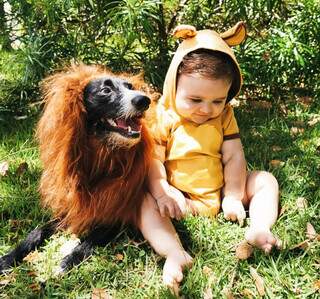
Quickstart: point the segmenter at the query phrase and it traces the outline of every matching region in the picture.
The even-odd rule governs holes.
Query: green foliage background
[[[197,29],[211,28],[221,33],[242,19],[246,22],[249,35],[245,43],[235,49],[244,74],[246,92],[274,100],[282,93],[292,89],[302,89],[304,93],[319,94],[320,44],[320,19],[319,0],[286,1],[278,0],[259,0],[255,1],[233,0],[179,0],[115,0],[111,1],[97,0],[0,0],[0,39],[1,43],[0,58],[0,111],[11,112],[17,114],[26,113],[30,108],[29,104],[37,100],[38,83],[47,73],[68,63],[72,60],[103,64],[115,71],[144,71],[147,80],[161,90],[164,77],[171,57],[178,43],[171,38],[170,34],[175,26],[183,23],[195,25]]]

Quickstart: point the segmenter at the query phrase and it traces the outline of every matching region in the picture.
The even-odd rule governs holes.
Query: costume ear
[[[234,46],[238,45],[245,40],[246,36],[246,27],[244,23],[245,22],[240,21],[234,26],[225,32],[220,34],[220,37],[230,46]]]
[[[173,31],[172,35],[177,38],[187,39],[188,38],[194,37],[197,33],[197,31],[195,27],[190,25],[178,25]]]

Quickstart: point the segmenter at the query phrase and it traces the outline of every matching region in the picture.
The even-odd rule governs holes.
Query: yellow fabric
[[[220,151],[224,136],[235,134],[239,132],[236,120],[235,120],[232,107],[230,105],[226,105],[224,112],[219,116],[200,125],[184,120],[180,118],[172,112],[164,111],[166,110],[159,111],[159,126],[161,128],[161,139],[160,143],[166,147],[165,167],[167,171],[168,182],[172,185],[186,194],[188,198],[193,199],[201,215],[214,216],[218,213],[220,206],[220,191],[223,185],[223,170]]]
[[[191,198],[198,211],[201,215],[214,216],[218,213],[220,206],[220,193],[224,183],[223,178],[223,168],[221,158],[221,148],[224,136],[235,134],[239,132],[236,120],[235,120],[232,108],[228,103],[223,112],[219,116],[200,125],[194,123],[186,120],[179,116],[175,108],[176,85],[177,69],[184,56],[188,53],[197,49],[204,48],[223,52],[229,55],[236,65],[239,72],[239,77],[235,86],[233,86],[233,97],[239,92],[242,80],[239,66],[231,49],[216,32],[209,30],[203,30],[197,32],[196,36],[186,39],[181,43],[174,56],[166,76],[162,97],[159,102],[157,108],[157,123],[153,130],[155,136],[158,142],[166,147],[165,167],[167,172],[168,182],[183,192],[187,197]]]

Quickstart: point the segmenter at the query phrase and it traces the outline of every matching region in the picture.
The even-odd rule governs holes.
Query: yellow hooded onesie
[[[192,200],[201,215],[215,216],[220,208],[220,193],[224,184],[223,175],[223,167],[221,159],[221,147],[224,140],[239,137],[239,131],[231,106],[227,103],[224,110],[218,117],[211,119],[200,125],[186,120],[179,116],[175,109],[176,81],[178,68],[184,56],[190,52],[202,48],[224,52],[230,57],[237,67],[238,73],[238,79],[233,81],[227,99],[232,99],[240,90],[242,79],[239,66],[232,50],[228,45],[238,45],[245,37],[245,25],[240,22],[235,26],[221,35],[211,30],[196,31],[194,27],[186,25],[179,26],[174,30],[174,35],[181,38],[185,38],[178,48],[173,58],[165,79],[163,94],[157,106],[157,124],[154,129],[157,142],[166,147],[165,166],[169,183],[181,191]]]

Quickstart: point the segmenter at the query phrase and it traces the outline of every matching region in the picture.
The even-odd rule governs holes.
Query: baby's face
[[[178,79],[175,104],[177,113],[184,118],[197,124],[201,124],[220,115],[224,108],[229,90],[231,86],[231,82],[223,79],[213,80],[215,79],[209,79],[190,74],[187,75],[181,74]]]

